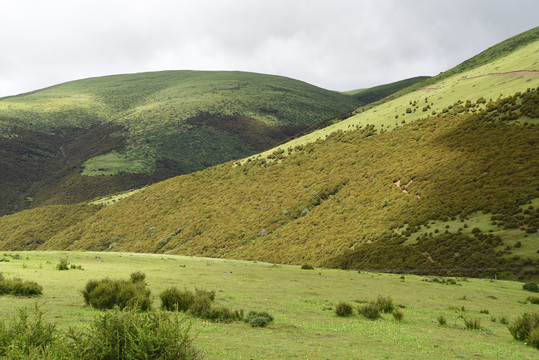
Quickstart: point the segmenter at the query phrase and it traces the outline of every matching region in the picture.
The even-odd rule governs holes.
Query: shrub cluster
[[[527,283],[523,284],[523,289],[528,291],[535,292],[539,292],[539,288],[537,284],[532,282]]]
[[[225,322],[230,321],[242,320],[244,315],[242,310],[231,310],[225,307],[221,307],[213,306],[212,303],[215,298],[215,291],[210,291],[202,289],[195,289],[194,293],[188,290],[180,290],[174,287],[167,289],[160,294],[161,304],[161,308],[166,310],[186,312],[196,317],[213,321]]]
[[[538,349],[539,349],[539,311],[534,313],[525,313],[509,325],[508,328],[512,336],[517,340],[526,341],[526,343]]]
[[[146,288],[146,284],[142,281],[138,280],[132,273],[131,280],[113,280],[108,278],[100,280],[92,280],[88,281],[85,287],[82,291],[85,303],[97,309],[111,309],[115,307],[122,309],[126,308],[137,309],[145,311],[151,308],[150,290]]]
[[[11,359],[101,359],[119,360],[124,359],[181,359],[190,360],[199,359],[200,355],[193,345],[193,341],[189,334],[190,326],[176,316],[161,312],[151,312],[143,313],[133,310],[115,310],[98,315],[89,326],[77,331],[71,329],[65,332],[46,322],[43,318],[43,313],[36,307],[35,311],[32,315],[25,310],[20,310],[18,316],[8,323],[4,320],[0,320],[0,357]]]
[[[336,306],[335,311],[336,315],[341,317],[345,317],[352,316],[353,314],[353,307],[349,304],[345,302],[341,302]]]
[[[247,323],[251,325],[251,327],[265,327],[274,320],[273,316],[266,312],[262,312],[250,311],[247,315],[244,320]]]
[[[18,278],[6,279],[0,272],[0,295],[28,296],[34,296],[42,294],[42,287],[35,282],[31,281],[26,281]]]

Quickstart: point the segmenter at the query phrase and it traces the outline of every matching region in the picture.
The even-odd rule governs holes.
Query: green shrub
[[[174,287],[172,287],[162,292],[159,296],[162,302],[161,307],[164,309],[171,311],[187,311],[193,304],[195,299],[195,295],[191,292],[187,290],[182,291]]]
[[[112,280],[107,278],[100,280],[92,280],[88,281],[85,288],[82,292],[85,302],[95,308],[100,309],[111,309],[117,306],[121,309],[127,308],[145,311],[151,308],[150,290],[146,289],[146,284],[140,282],[136,283],[126,280]]]
[[[353,309],[351,305],[345,302],[341,302],[336,306],[335,311],[336,315],[342,317],[347,317],[353,315]]]
[[[375,320],[381,317],[379,308],[377,304],[373,302],[368,304],[358,307],[358,314],[359,314],[371,320]]]
[[[140,283],[145,281],[146,275],[140,271],[138,271],[130,274],[130,279],[132,283]]]
[[[33,358],[40,358],[44,350],[54,344],[57,339],[57,332],[55,326],[47,323],[43,320],[43,312],[36,306],[34,312],[30,315],[26,309],[19,309],[18,316],[8,323],[4,322],[4,320],[0,320],[0,357],[5,357],[9,359],[22,359]]]
[[[266,312],[260,312],[250,311],[246,317],[245,317],[244,321],[249,324],[253,327],[265,327],[274,320],[273,316]]]
[[[531,296],[526,298],[526,301],[532,304],[539,304],[539,297],[535,297],[535,296],[533,297]]]
[[[314,270],[314,267],[311,265],[307,264],[303,264],[301,267],[302,270]]]
[[[527,340],[528,344],[533,347],[537,349],[539,349],[539,327],[537,327],[531,331],[529,336]]]
[[[203,297],[207,297],[210,301],[214,301],[215,297],[215,290],[208,291],[208,290],[203,289],[199,289],[195,288],[195,295],[198,296]]]
[[[537,284],[532,282],[527,283],[523,284],[523,289],[528,291],[535,292],[539,292],[539,288]]]
[[[58,264],[56,265],[56,269],[59,270],[69,270],[68,262],[66,258],[62,258]]]
[[[386,297],[378,296],[376,303],[377,304],[380,311],[384,313],[391,313],[395,308],[395,306],[391,297],[390,296]]]
[[[176,315],[171,317],[169,313],[157,312],[142,313],[130,310],[117,311],[106,312],[96,317],[92,323],[89,331],[82,334],[74,341],[76,357],[90,359],[189,359],[200,359],[199,354],[193,346],[193,341],[189,335],[190,325]]]
[[[0,295],[28,296],[34,296],[42,294],[42,287],[35,282],[29,281],[24,281],[20,279],[16,278],[12,279],[6,279],[2,276],[0,279]]]
[[[439,315],[437,319],[439,325],[443,326],[446,325],[447,321],[447,320],[443,315]]]
[[[397,309],[394,309],[392,313],[393,316],[396,321],[399,322],[403,320],[404,316],[403,312]]]
[[[481,328],[481,320],[478,318],[463,318],[464,323],[467,330],[477,330]]]
[[[539,328],[539,311],[534,313],[525,313],[510,324],[508,327],[509,330],[514,339],[529,342],[529,339],[532,332],[533,331]]]

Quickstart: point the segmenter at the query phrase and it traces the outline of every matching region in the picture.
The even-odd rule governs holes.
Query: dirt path
[[[501,73],[490,73],[488,74],[471,77],[463,78],[459,80],[468,80],[475,79],[488,76],[494,76],[515,75],[524,75],[528,76],[539,75],[539,71],[538,71],[519,70],[521,71],[516,71]]]

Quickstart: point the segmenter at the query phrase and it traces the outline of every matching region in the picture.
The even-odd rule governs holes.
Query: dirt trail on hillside
[[[515,75],[526,75],[528,76],[539,75],[539,71],[538,71],[519,70],[521,71],[516,71],[501,73],[490,73],[488,74],[471,77],[463,78],[459,80],[468,80],[480,78],[488,76],[494,76]]]

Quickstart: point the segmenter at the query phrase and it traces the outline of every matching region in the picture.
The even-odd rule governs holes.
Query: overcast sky
[[[163,70],[239,70],[282,75],[305,81],[324,88],[342,91],[373,86],[419,75],[433,75],[446,70],[499,42],[538,25],[539,0],[235,0],[2,0],[0,4],[0,96],[12,95],[76,79],[113,74]]]

